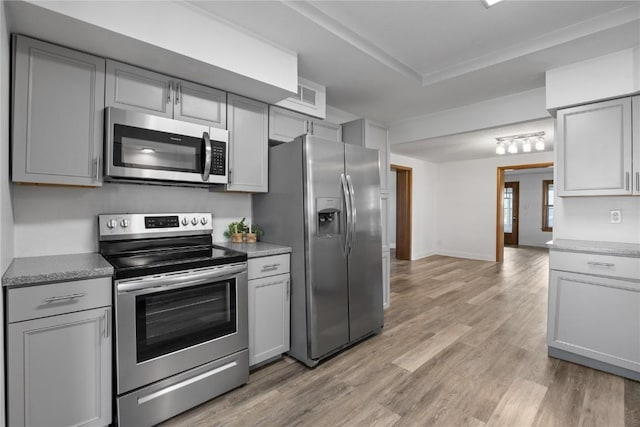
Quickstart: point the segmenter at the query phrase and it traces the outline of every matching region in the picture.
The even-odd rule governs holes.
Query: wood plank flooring
[[[547,278],[548,257],[545,248],[505,248],[504,264],[436,256],[414,261],[392,261],[391,306],[385,313],[385,326],[382,334],[373,337],[311,369],[287,357],[252,372],[248,384],[167,421],[164,426],[513,426],[609,426],[640,427],[640,383],[548,357],[546,346]]]

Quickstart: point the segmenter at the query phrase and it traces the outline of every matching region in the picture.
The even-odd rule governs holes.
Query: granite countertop
[[[246,253],[249,259],[254,258],[275,255],[290,253],[293,250],[287,246],[277,245],[263,242],[249,243],[216,242],[215,241],[214,245],[231,249]]]
[[[640,244],[600,241],[591,241],[564,239],[555,239],[546,243],[548,247],[553,250],[568,252],[580,252],[607,255],[640,258]]]
[[[98,253],[78,254],[16,258],[15,258],[5,273],[2,278],[2,286],[8,288],[37,285],[64,281],[88,279],[102,277],[108,277],[113,275],[113,267]]]

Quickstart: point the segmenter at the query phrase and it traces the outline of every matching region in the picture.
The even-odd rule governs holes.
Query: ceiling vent
[[[276,103],[276,105],[305,114],[323,119],[326,117],[326,88],[323,86],[299,77],[298,91],[296,96],[290,97]]]

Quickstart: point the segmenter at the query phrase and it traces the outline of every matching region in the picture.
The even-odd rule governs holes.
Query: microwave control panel
[[[210,173],[213,175],[226,175],[226,144],[223,142],[211,140],[212,151],[212,155],[211,168]]]

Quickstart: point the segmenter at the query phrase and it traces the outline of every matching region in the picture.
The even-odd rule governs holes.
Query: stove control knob
[[[111,219],[106,223],[107,228],[112,229],[114,229],[117,225],[117,221],[115,219]]]
[[[206,225],[208,221],[206,217],[202,217],[200,222],[201,222],[202,225]]]
[[[195,225],[193,226],[197,225],[198,221],[198,220],[195,216],[191,221],[192,225]]]
[[[129,225],[129,221],[126,219],[122,219],[120,223],[121,227],[123,228],[127,228]]]
[[[185,217],[184,217],[181,222],[183,226],[187,226],[189,224],[189,220]]]

